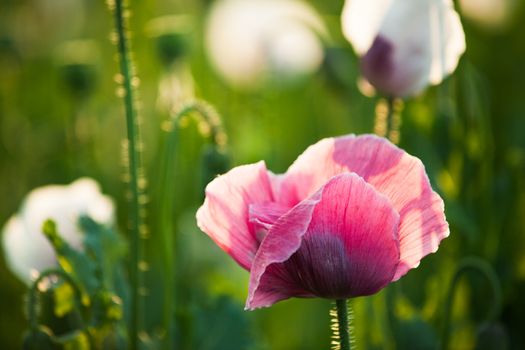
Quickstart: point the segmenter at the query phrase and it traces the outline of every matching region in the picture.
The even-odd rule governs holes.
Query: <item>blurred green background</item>
[[[440,85],[403,104],[400,146],[423,160],[435,189],[444,197],[451,234],[436,253],[424,259],[419,267],[374,297],[355,300],[355,331],[360,349],[436,349],[441,334],[448,289],[454,273],[465,257],[476,256],[488,262],[496,272],[502,289],[502,308],[494,321],[485,321],[494,301],[488,283],[475,272],[464,274],[452,305],[451,349],[488,348],[525,349],[525,202],[525,33],[521,25],[525,20],[525,2],[502,0],[511,8],[499,22],[482,22],[461,12],[468,47],[455,74]],[[68,183],[81,176],[91,176],[101,183],[104,192],[115,198],[123,233],[126,211],[121,154],[125,128],[122,104],[117,96],[115,48],[109,39],[113,21],[103,1],[59,0],[0,0],[0,199],[0,221],[2,225],[18,209],[25,195],[33,188],[52,183]],[[232,166],[264,159],[273,172],[283,172],[306,147],[323,137],[352,133],[373,133],[376,107],[380,99],[366,97],[357,89],[358,62],[349,44],[342,38],[339,19],[343,1],[309,0],[325,20],[331,39],[325,49],[325,60],[317,73],[290,81],[271,80],[256,90],[245,91],[228,86],[212,69],[203,47],[204,20],[212,0],[132,1],[131,31],[134,57],[140,81],[139,91],[145,146],[145,161],[150,187],[149,223],[153,229],[147,252],[152,265],[147,275],[149,288],[147,324],[151,337],[159,332],[163,278],[155,233],[156,201],[163,191],[157,187],[160,161],[166,134],[161,127],[169,116],[159,100],[162,79],[171,73],[159,51],[160,40],[147,29],[151,20],[163,15],[190,14],[191,24],[184,37],[184,55],[178,58],[192,73],[196,97],[210,102],[223,117]],[[328,349],[329,340],[329,301],[300,299],[284,301],[268,309],[244,312],[248,275],[195,226],[194,213],[203,200],[203,188],[209,172],[201,159],[206,140],[201,139],[197,124],[190,122],[181,132],[174,177],[176,234],[176,299],[177,345],[182,349]],[[0,344],[3,349],[19,348],[26,323],[23,311],[25,288],[8,270],[2,257],[0,261]]]

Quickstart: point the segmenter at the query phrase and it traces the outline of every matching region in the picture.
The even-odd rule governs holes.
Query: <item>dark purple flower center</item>
[[[385,89],[385,85],[393,73],[394,67],[392,60],[394,49],[393,45],[385,38],[379,35],[375,39],[371,47],[361,60],[361,68],[363,76],[373,85],[378,89],[383,90]]]
[[[349,272],[350,270],[350,264],[344,243],[339,237],[331,234],[312,234],[304,237],[300,248],[287,261],[282,264],[284,268],[295,283],[314,295],[324,298],[336,299],[349,297],[351,281]]]

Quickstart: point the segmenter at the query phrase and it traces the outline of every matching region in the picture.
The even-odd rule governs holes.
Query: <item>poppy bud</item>
[[[458,15],[455,11],[451,0],[347,0],[343,8],[342,21],[343,33],[350,42],[361,59],[362,75],[378,90],[386,95],[394,97],[408,97],[421,92],[426,86],[439,84],[443,78],[454,71],[462,54],[465,50],[465,41],[463,29]]]

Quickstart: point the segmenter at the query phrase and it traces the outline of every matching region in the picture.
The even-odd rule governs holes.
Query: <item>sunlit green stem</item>
[[[489,320],[494,320],[499,314],[501,307],[501,289],[498,278],[492,267],[483,260],[474,257],[470,257],[464,259],[460,262],[451,282],[448,292],[445,306],[443,327],[442,334],[442,349],[449,349],[450,330],[450,326],[452,307],[456,288],[463,274],[469,271],[474,271],[479,273],[485,277],[491,287],[493,295],[493,302],[491,303],[491,308],[487,318]]]
[[[400,140],[401,112],[402,106],[402,100],[392,97],[388,97],[386,100],[386,128],[385,135],[393,144],[398,144]]]
[[[390,139],[393,128],[394,122],[394,115],[395,111],[394,107],[394,98],[390,96],[386,99],[387,110],[386,117],[386,129],[385,136]]]
[[[162,193],[160,205],[160,221],[164,247],[164,261],[166,278],[164,294],[164,315],[163,320],[164,328],[167,333],[167,338],[166,346],[169,346],[172,336],[174,313],[175,281],[174,280],[174,248],[175,242],[174,217],[173,213],[174,209],[175,194],[176,190],[174,180],[175,176],[176,152],[179,135],[179,127],[181,118],[188,115],[195,115],[202,119],[210,133],[211,139],[214,144],[221,151],[226,147],[227,137],[223,129],[221,120],[218,114],[211,106],[204,102],[200,101],[193,101],[186,104],[178,111],[173,114],[168,126],[168,133],[163,158],[162,177],[160,183],[160,189]]]
[[[130,348],[134,350],[138,349],[138,334],[142,327],[143,311],[141,299],[142,275],[139,265],[143,259],[143,242],[141,242],[141,231],[144,227],[140,201],[142,189],[139,182],[144,182],[144,174],[140,174],[141,164],[141,147],[138,118],[135,111],[132,82],[133,78],[131,62],[126,30],[125,14],[126,8],[123,0],[114,0],[114,14],[120,69],[122,77],[123,92],[127,129],[127,138],[129,177],[130,211],[129,219],[131,234],[131,250],[130,280],[132,288],[130,315]]]
[[[391,142],[395,144],[399,143],[400,137],[400,130],[401,120],[400,111],[402,104],[401,100],[391,96],[381,99],[380,99],[376,107],[376,112],[374,128],[374,132],[379,136],[388,138]]]

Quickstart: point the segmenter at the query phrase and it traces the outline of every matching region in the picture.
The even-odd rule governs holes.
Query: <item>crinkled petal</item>
[[[387,140],[373,135],[360,136],[348,135],[340,137],[324,139],[309,147],[291,166],[280,182],[276,196],[286,204],[293,205],[303,198],[307,198],[314,193],[333,176],[346,172],[354,172],[359,175],[379,192],[387,196],[395,209],[400,215],[399,236],[401,260],[393,280],[398,279],[411,268],[417,267],[421,259],[428,254],[436,251],[441,240],[449,235],[448,225],[445,218],[443,200],[432,189],[423,164],[419,159],[410,155]]]
[[[206,188],[206,198],[204,204],[198,209],[196,217],[199,228],[211,237],[219,247],[231,256],[244,268],[249,270],[259,244],[252,226],[249,222],[249,204],[265,203],[273,201],[273,194],[265,164],[263,161],[253,164],[236,167],[225,174],[214,179]]]
[[[379,193],[355,173],[345,173],[332,178],[320,189],[310,197],[300,203],[279,219],[272,227],[262,243],[254,261],[250,277],[249,294],[246,306],[249,309],[268,306],[278,301],[294,296],[317,296],[334,299],[373,294],[391,282],[399,262],[399,251],[397,235],[399,216],[392,207],[387,197]]]
[[[291,208],[275,202],[269,202],[265,203],[249,204],[249,221],[253,226],[254,232],[255,230],[256,237],[259,242],[264,238],[271,227],[280,217]]]

